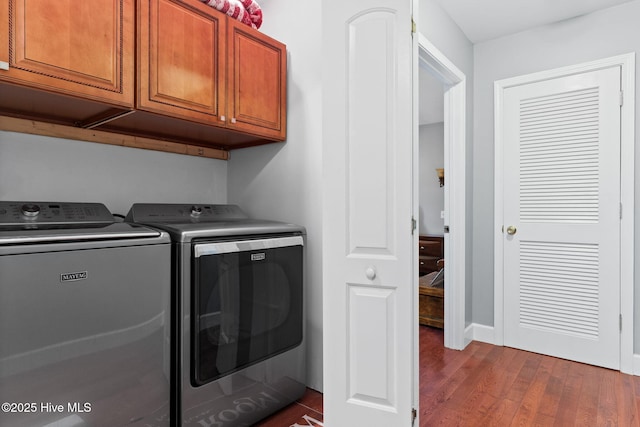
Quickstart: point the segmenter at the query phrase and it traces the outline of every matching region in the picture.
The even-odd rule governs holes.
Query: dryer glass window
[[[192,310],[192,354],[194,359],[192,365],[192,381],[194,386],[202,385],[299,345],[302,341],[303,330],[302,271],[302,237],[295,237],[238,242],[205,243],[195,245],[195,256]]]

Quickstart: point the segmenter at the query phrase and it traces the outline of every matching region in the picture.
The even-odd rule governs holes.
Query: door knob
[[[365,272],[366,276],[369,280],[371,280],[375,279],[376,275],[376,271],[375,268],[370,266],[370,267],[367,268]]]
[[[517,230],[515,226],[508,226],[506,230],[507,234],[512,235],[516,234]]]

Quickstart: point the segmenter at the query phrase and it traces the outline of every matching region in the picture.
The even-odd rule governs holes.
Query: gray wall
[[[501,79],[599,59],[631,52],[640,53],[640,27],[637,22],[640,15],[640,1],[636,0],[616,7],[502,38],[477,44],[474,48],[475,63],[474,88],[474,133],[473,172],[474,192],[473,219],[473,321],[478,324],[493,325],[494,318],[493,301],[493,204],[494,139],[493,126],[494,121],[493,82]],[[640,349],[640,321],[635,319],[635,352]],[[640,284],[636,276],[635,283],[636,312],[640,306]],[[640,200],[640,175],[636,175],[635,192],[636,200]],[[635,165],[639,164],[640,150],[636,149]],[[640,244],[639,231],[636,226],[636,247]],[[635,268],[639,272],[640,262],[636,253]],[[640,108],[636,104],[636,124],[640,115]],[[636,206],[635,219],[640,218],[640,213]],[[636,130],[636,147],[640,135]]]
[[[239,204],[252,216],[296,223],[305,226],[307,230],[305,288],[306,331],[308,359],[307,386],[322,391],[323,345],[322,330],[322,150],[321,109],[322,105],[321,68],[321,2],[303,2],[292,0],[271,0],[261,5],[265,17],[260,31],[286,43],[288,52],[288,126],[286,143],[255,147],[231,152],[228,169],[228,185],[229,202]]]
[[[444,220],[439,216],[444,207],[444,188],[440,187],[435,168],[442,168],[444,164],[444,123],[443,122],[420,126],[419,131],[419,184],[419,234],[432,234],[443,235]]]
[[[475,195],[473,191],[473,167],[474,137],[473,133],[474,113],[474,47],[457,25],[441,7],[436,0],[419,0],[418,20],[417,25],[419,33],[423,35],[455,65],[466,77],[467,102],[466,115],[467,124],[466,135],[466,211],[466,299],[465,321],[468,325],[472,320],[472,302],[475,297],[473,283],[475,279],[472,273],[472,267],[475,255],[472,251],[473,203]]]
[[[133,202],[218,203],[227,203],[227,165],[225,161],[132,148],[0,131],[0,200],[29,200],[104,203],[112,212],[125,215]]]

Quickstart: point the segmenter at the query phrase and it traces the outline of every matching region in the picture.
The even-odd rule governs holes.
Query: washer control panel
[[[103,204],[97,203],[74,203],[40,202],[0,201],[0,226],[43,226],[66,225],[101,224],[109,224],[114,222],[113,216],[110,212]]]

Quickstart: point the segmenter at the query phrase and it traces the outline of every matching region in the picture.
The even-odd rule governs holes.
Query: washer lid
[[[39,229],[29,229],[10,227],[0,227],[0,245],[12,245],[45,243],[75,242],[86,241],[102,241],[120,239],[154,238],[160,236],[161,232],[135,224],[119,223],[114,223],[105,225],[69,228],[63,227]]]

